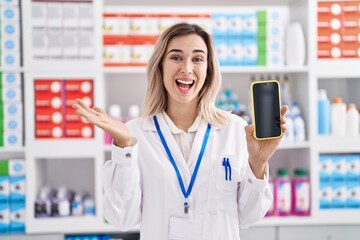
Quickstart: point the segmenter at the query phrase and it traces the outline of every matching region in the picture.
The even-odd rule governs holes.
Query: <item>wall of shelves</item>
[[[40,140],[35,138],[34,105],[34,80],[41,78],[93,78],[95,105],[107,109],[112,104],[121,104],[123,116],[127,116],[129,106],[133,104],[141,105],[146,91],[146,67],[103,67],[103,46],[102,17],[104,9],[114,6],[122,11],[139,12],[139,5],[150,5],[143,0],[123,1],[111,0],[91,1],[93,20],[93,58],[82,61],[53,59],[44,61],[34,60],[33,35],[32,11],[33,1],[25,0],[21,2],[21,19],[23,36],[22,47],[23,66],[14,67],[0,67],[0,72],[7,71],[22,73],[24,81],[24,121],[25,146],[21,147],[0,149],[0,159],[25,157],[27,166],[26,175],[26,233],[86,233],[90,231],[100,233],[114,233],[119,231],[104,222],[102,215],[102,202],[101,169],[105,160],[110,159],[110,147],[104,144],[104,135],[99,129],[95,129],[94,139],[82,139]],[[301,22],[305,34],[307,53],[305,66],[225,66],[221,67],[223,82],[222,90],[231,87],[239,96],[240,101],[247,104],[249,97],[248,92],[251,76],[270,75],[289,76],[292,96],[299,103],[305,121],[306,131],[306,142],[282,142],[279,149],[270,161],[275,174],[277,168],[286,167],[291,171],[299,166],[310,171],[312,195],[311,199],[312,211],[309,217],[268,217],[259,222],[255,227],[271,233],[274,239],[287,239],[278,234],[279,229],[298,226],[316,225],[359,225],[359,209],[338,209],[324,210],[319,208],[318,192],[319,186],[318,176],[319,172],[318,159],[320,154],[333,153],[360,153],[360,136],[349,137],[317,136],[317,89],[326,89],[330,98],[338,95],[343,97],[346,103],[354,102],[360,107],[360,100],[358,92],[360,88],[360,75],[358,59],[349,59],[333,60],[317,59],[317,1],[278,0],[269,2],[264,0],[244,1],[197,1],[195,5],[191,0],[168,2],[165,7],[163,1],[153,0],[150,7],[140,12],[160,12],[164,11],[177,12],[188,12],[190,5],[193,12],[207,12],[211,11],[224,12],[241,11],[242,7],[261,9],[276,7],[284,9],[289,12],[289,20]],[[94,216],[38,219],[34,217],[34,204],[37,192],[43,183],[54,183],[58,185],[65,184],[90,191],[94,195],[96,212]],[[61,178],[65,173],[71,175],[70,179]],[[77,182],[77,172],[82,180]],[[136,227],[132,231],[136,231],[140,228]]]

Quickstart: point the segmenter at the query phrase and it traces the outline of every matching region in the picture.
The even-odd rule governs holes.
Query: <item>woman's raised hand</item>
[[[131,146],[132,142],[132,137],[127,128],[126,125],[118,120],[111,118],[103,109],[96,107],[91,108],[84,103],[81,99],[77,99],[76,102],[71,106],[76,110],[76,114],[85,118],[89,122],[100,128],[109,134],[114,140],[115,145],[120,147],[124,147]]]

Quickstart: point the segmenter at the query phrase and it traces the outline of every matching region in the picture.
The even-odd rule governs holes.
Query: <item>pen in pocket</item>
[[[232,172],[230,163],[229,158],[225,158],[224,156],[222,165],[224,166],[225,174],[225,179],[226,181],[230,181],[232,180],[231,178]]]

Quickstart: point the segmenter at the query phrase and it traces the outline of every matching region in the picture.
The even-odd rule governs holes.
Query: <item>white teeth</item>
[[[189,85],[193,84],[194,81],[193,80],[189,81],[179,80],[181,79],[176,79],[176,81],[182,84],[188,84]]]

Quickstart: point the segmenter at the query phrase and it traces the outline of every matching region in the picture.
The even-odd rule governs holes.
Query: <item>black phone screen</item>
[[[254,83],[252,87],[253,105],[253,114],[255,126],[255,137],[260,139],[263,138],[272,138],[281,136],[280,117],[280,109],[279,86],[278,82],[274,81],[268,82],[258,82]]]

